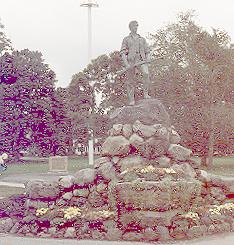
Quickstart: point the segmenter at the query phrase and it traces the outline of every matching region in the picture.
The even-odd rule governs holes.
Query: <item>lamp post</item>
[[[91,11],[93,7],[97,7],[99,6],[96,1],[92,0],[84,0],[86,1],[82,1],[80,5],[82,7],[86,7],[88,10],[88,62],[90,62],[92,57],[92,14],[91,16],[92,11]]]
[[[82,1],[80,5],[82,7],[86,7],[88,10],[88,63],[91,62],[92,56],[92,18],[91,11],[93,7],[98,7],[98,5],[96,1],[94,0],[84,0],[86,1]],[[94,163],[94,139],[93,130],[92,130],[89,125],[89,140],[88,145],[89,145],[88,149],[89,165],[93,165]]]

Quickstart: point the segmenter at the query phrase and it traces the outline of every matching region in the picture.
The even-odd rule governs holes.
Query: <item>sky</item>
[[[88,65],[88,13],[86,8],[80,7],[81,0],[0,0],[0,15],[1,21],[4,26],[7,37],[11,39],[13,48],[20,50],[27,48],[31,50],[37,50],[41,52],[45,61],[56,74],[57,81],[56,87],[67,87],[71,81],[72,75],[81,71]],[[104,54],[108,54],[120,48],[122,40],[129,33],[128,24],[131,20],[137,20],[139,24],[138,33],[145,37],[150,33],[154,33],[159,29],[169,23],[175,21],[178,13],[183,11],[196,10],[196,22],[208,30],[212,27],[221,29],[227,31],[234,41],[234,0],[228,0],[217,1],[213,0],[111,0],[97,0],[99,7],[92,9],[92,28],[93,32],[92,45],[92,59]]]

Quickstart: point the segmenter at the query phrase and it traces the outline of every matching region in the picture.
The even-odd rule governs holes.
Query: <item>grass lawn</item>
[[[210,170],[207,171],[210,172],[214,174],[228,176],[233,176],[234,178],[234,156],[230,157],[216,157],[215,156],[213,165]]]
[[[7,170],[3,173],[5,177],[13,174],[25,174],[34,173],[36,174],[47,173],[49,169],[49,165],[48,162],[36,162],[38,163],[30,162],[24,162],[26,163],[13,164],[9,164]],[[68,168],[69,173],[73,173],[79,170],[84,168],[89,167],[88,162],[88,158],[86,157],[79,157],[75,158],[69,159]]]
[[[41,173],[47,173],[48,171],[48,163],[42,162],[34,163],[26,162],[28,163],[13,164],[9,165],[7,169],[4,173],[5,176],[8,176],[12,174],[21,174],[36,173],[40,174]],[[217,174],[229,176],[234,176],[234,156],[232,157],[214,157],[214,162],[213,167],[209,170],[208,171],[212,173]],[[68,169],[69,173],[74,173],[79,170],[85,168],[90,167],[88,164],[88,158],[86,157],[75,157],[77,158],[73,158],[69,159]],[[193,157],[192,159],[196,161],[200,161],[200,157]]]

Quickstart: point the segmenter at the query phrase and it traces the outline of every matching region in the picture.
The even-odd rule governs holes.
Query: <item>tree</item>
[[[71,120],[68,115],[68,100],[69,96],[67,88],[57,88],[54,92],[54,94],[52,98],[52,106],[51,111],[53,119],[53,132],[52,139],[53,137],[52,144],[52,154],[55,155],[64,155],[71,154],[72,152],[72,143],[71,124]]]
[[[209,166],[212,162],[215,129],[214,126],[218,116],[214,112],[217,105],[231,101],[231,92],[233,89],[233,71],[234,59],[233,53],[230,48],[230,38],[225,32],[213,29],[211,34],[194,23],[193,17],[192,13],[184,13],[179,15],[178,22],[167,26],[151,36],[154,58],[164,58],[159,62],[155,62],[152,66],[154,84],[153,89],[154,95],[159,98],[167,105],[173,122],[179,129],[186,145],[193,148],[194,153],[204,156],[209,156]]]
[[[86,75],[81,72],[74,75],[68,89],[69,97],[68,105],[69,107],[69,116],[71,119],[71,124],[73,139],[75,141],[78,143],[85,143],[88,141],[89,135],[90,120],[94,105],[94,94],[92,86],[89,84],[89,80]]]
[[[0,24],[0,56],[5,52],[8,50],[11,50],[11,43],[9,39],[8,39],[3,31],[4,27],[5,26],[1,24],[1,21]]]
[[[48,155],[51,151],[53,128],[53,119],[51,111],[52,100],[54,93],[55,74],[44,61],[42,58],[42,54],[36,51],[34,52],[26,49],[21,51],[14,51],[11,53],[5,53],[0,59],[0,112],[1,110],[0,119],[1,124],[0,141],[0,150],[11,154],[13,157],[18,158],[21,150],[27,150],[34,144],[37,146],[37,155]]]

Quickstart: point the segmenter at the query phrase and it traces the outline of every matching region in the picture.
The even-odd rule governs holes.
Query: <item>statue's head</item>
[[[135,32],[136,34],[138,26],[138,22],[134,20],[135,21],[131,21],[129,24],[129,28],[131,32]]]

